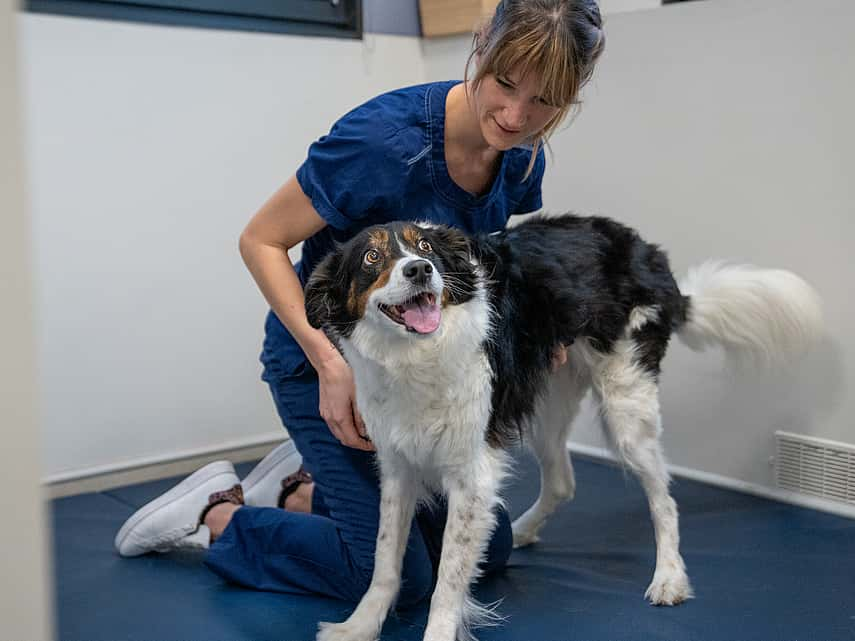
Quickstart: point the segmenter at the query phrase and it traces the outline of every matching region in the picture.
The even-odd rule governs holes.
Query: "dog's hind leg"
[[[577,363],[573,362],[574,355],[570,354],[571,363],[560,369],[550,377],[546,393],[538,400],[535,415],[532,421],[529,436],[529,445],[537,457],[540,465],[540,493],[535,503],[513,523],[514,548],[525,546],[538,541],[538,533],[548,518],[563,501],[572,499],[575,493],[575,478],[567,446],[567,440],[573,419],[588,388],[587,379],[583,377]]]
[[[692,597],[692,591],[679,549],[678,509],[668,490],[670,480],[660,442],[661,420],[656,375],[639,363],[639,346],[634,341],[626,339],[617,342],[612,353],[605,357],[594,373],[593,388],[601,404],[605,428],[617,455],[638,477],[646,494],[653,522],[657,549],[656,567],[652,581],[645,594],[652,603],[658,605],[674,605]]]

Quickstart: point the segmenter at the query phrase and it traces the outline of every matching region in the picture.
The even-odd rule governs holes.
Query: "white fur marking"
[[[629,322],[629,328],[632,332],[638,330],[646,324],[657,319],[659,314],[658,306],[648,306],[646,307],[640,306],[632,309],[630,313]]]

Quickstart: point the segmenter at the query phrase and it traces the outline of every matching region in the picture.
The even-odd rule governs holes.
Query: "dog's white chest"
[[[442,325],[433,335],[419,338],[399,334],[385,321],[378,323],[368,319],[361,321],[348,339],[341,341],[344,353],[353,370],[357,388],[357,404],[381,461],[388,452],[390,459],[404,459],[412,468],[420,470],[424,481],[431,484],[453,469],[460,469],[484,446],[491,412],[492,370],[483,346],[489,329],[489,308],[482,293],[463,304],[444,309]]]
[[[455,466],[468,460],[474,449],[483,443],[490,413],[491,389],[489,364],[482,352],[456,362],[435,362],[389,370],[369,362],[354,364],[359,370],[358,405],[373,441],[379,450],[390,448],[412,465],[425,471],[439,467]]]

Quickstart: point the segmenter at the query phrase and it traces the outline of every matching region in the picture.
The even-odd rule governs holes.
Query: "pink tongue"
[[[439,326],[441,319],[441,312],[438,305],[424,303],[421,301],[406,303],[402,316],[406,326],[414,330],[419,333],[426,334],[434,332]]]

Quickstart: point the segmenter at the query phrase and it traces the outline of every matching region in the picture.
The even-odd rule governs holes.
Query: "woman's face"
[[[487,74],[475,92],[474,105],[483,137],[492,148],[503,151],[517,146],[543,131],[544,127],[561,111],[559,106],[547,104],[538,94],[539,80],[532,72],[524,76],[518,72],[512,71],[505,75]]]

